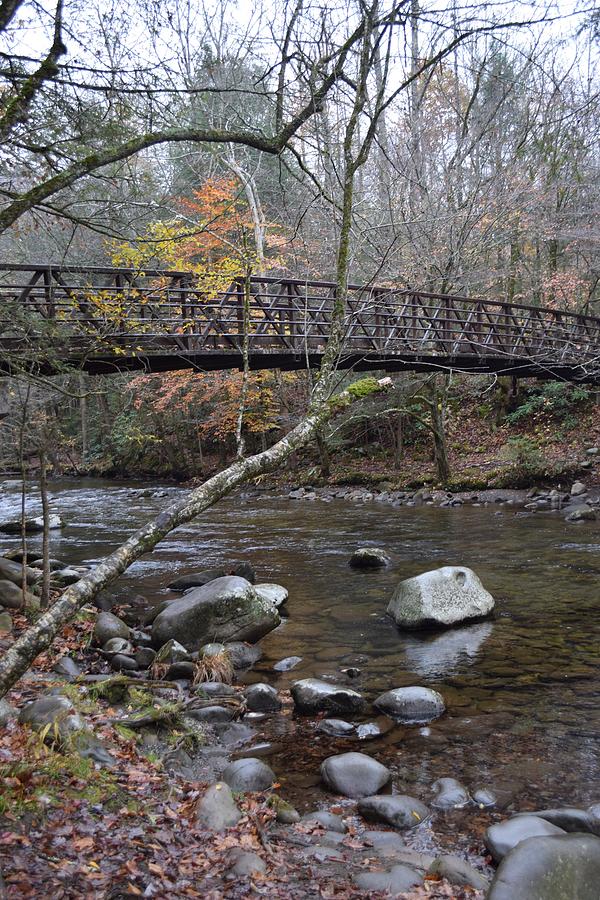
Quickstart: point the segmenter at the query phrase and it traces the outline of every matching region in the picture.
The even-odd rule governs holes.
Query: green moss
[[[347,387],[347,393],[355,400],[361,399],[367,397],[376,392],[380,391],[381,387],[377,379],[371,376],[369,376],[352,383],[352,384]]]

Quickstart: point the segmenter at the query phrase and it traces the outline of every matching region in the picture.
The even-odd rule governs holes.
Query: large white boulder
[[[490,613],[495,605],[494,599],[485,589],[477,576],[471,569],[464,567],[446,566],[403,581],[398,585],[386,610],[400,628],[418,628],[433,625],[449,626],[470,619],[482,617]]]

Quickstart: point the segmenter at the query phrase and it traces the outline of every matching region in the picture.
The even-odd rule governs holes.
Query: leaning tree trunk
[[[292,453],[314,438],[317,429],[337,411],[369,393],[385,389],[390,379],[377,380],[368,378],[362,380],[360,390],[351,388],[332,398],[327,397],[327,379],[320,380],[317,400],[312,411],[287,435],[270,448],[256,455],[237,461],[188,494],[185,498],[172,504],[132,536],[77,583],[67,588],[57,602],[39,618],[37,622],[15,641],[0,659],[0,698],[25,673],[37,655],[47,649],[60,629],[73,618],[77,611],[117,578],[137,559],[154,548],[159,541],[175,528],[189,521],[248,479],[276,469]]]

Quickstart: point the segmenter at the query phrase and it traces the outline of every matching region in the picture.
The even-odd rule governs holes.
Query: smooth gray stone
[[[248,710],[258,712],[270,712],[280,710],[282,705],[276,690],[271,685],[264,683],[256,683],[245,689],[244,694]]]
[[[128,655],[133,652],[133,646],[130,641],[124,638],[116,637],[114,638],[110,638],[103,646],[103,650],[108,653],[119,653]]]
[[[366,796],[358,802],[358,811],[366,820],[381,822],[402,830],[414,827],[428,818],[430,814],[428,807],[417,799],[406,795]]]
[[[276,780],[275,773],[260,759],[250,757],[237,760],[229,764],[223,773],[223,780],[227,782],[234,792],[241,792],[262,791],[270,789]]]
[[[288,590],[284,587],[280,585],[272,583],[260,583],[255,585],[255,590],[261,597],[274,605],[278,609],[287,602],[289,595]]]
[[[107,611],[103,611],[98,614],[93,633],[93,638],[95,643],[102,647],[112,638],[122,638],[128,641],[130,634],[130,630],[126,623],[118,617]]]
[[[343,720],[337,719],[323,719],[317,724],[316,731],[332,737],[347,737],[351,736],[355,733],[356,729],[354,725]]]
[[[565,807],[562,808],[549,809],[522,814],[524,815],[534,815],[541,818],[562,829],[568,833],[577,832],[594,834],[600,837],[600,819],[589,810],[585,810],[577,808]]]
[[[302,657],[295,656],[291,656],[283,659],[274,664],[273,670],[279,672],[286,672],[291,670],[302,661]]]
[[[82,671],[79,665],[69,656],[63,656],[57,660],[52,670],[58,674],[66,676],[69,678],[75,678],[81,675]]]
[[[170,665],[165,675],[165,680],[170,681],[179,681],[192,682],[195,676],[195,664],[191,661],[180,661]]]
[[[391,774],[387,768],[376,760],[362,753],[350,752],[330,757],[323,761],[320,768],[321,776],[327,787],[335,792],[351,798],[359,798],[375,794],[389,782]]]
[[[432,790],[436,793],[431,805],[439,809],[461,809],[468,805],[471,799],[468,792],[464,786],[454,778],[441,778],[432,783]]]
[[[291,694],[296,708],[300,713],[311,714],[323,711],[331,713],[345,713],[360,712],[364,706],[364,699],[359,693],[347,687],[314,678],[307,678],[294,683],[291,688]]]
[[[225,649],[229,656],[234,669],[239,670],[245,670],[251,668],[262,656],[262,652],[259,646],[250,644],[240,641],[229,642],[225,645]]]
[[[25,705],[20,711],[18,719],[21,724],[27,724],[36,730],[42,730],[46,725],[60,721],[76,712],[73,703],[66,697],[59,695],[45,695]]]
[[[10,581],[19,587],[22,585],[23,569],[22,564],[0,557],[0,579]],[[41,574],[39,570],[28,567],[25,568],[26,578],[26,582],[28,586],[34,584],[40,580]]]
[[[397,896],[423,884],[424,878],[413,869],[408,866],[400,864],[392,867],[390,870],[381,872],[365,872],[354,877],[354,882],[361,890],[368,891],[389,892],[392,896]]]
[[[0,579],[0,606],[12,609],[20,609],[23,605],[23,594],[21,588],[13,582],[5,579]],[[29,591],[25,591],[25,606],[29,608],[37,608],[39,605],[39,598]]]
[[[222,706],[217,705],[201,708],[186,708],[186,715],[197,721],[213,724],[214,723],[221,723],[230,722],[233,718],[235,714],[235,710]]]
[[[71,740],[71,744],[74,748],[80,757],[91,760],[95,763],[106,768],[111,768],[115,766],[117,761],[108,751],[103,742],[90,730],[86,728],[75,733]]]
[[[199,822],[211,830],[220,832],[236,824],[243,815],[235,803],[230,786],[224,782],[218,782],[207,789],[199,803],[197,817]]]
[[[524,840],[508,853],[500,864],[487,895],[487,900],[598,900],[600,880],[600,838],[592,835],[570,834],[533,837]]]
[[[402,849],[406,847],[399,834],[390,831],[366,831],[360,836],[363,840],[367,841],[376,848],[383,847],[391,847],[397,849]]]
[[[142,647],[134,652],[134,657],[140,669],[147,669],[151,667],[155,659],[156,653],[151,647]]]
[[[263,874],[266,870],[266,864],[257,853],[246,851],[237,851],[234,855],[234,862],[230,870],[231,874],[240,877],[248,877],[255,873]]]
[[[485,788],[481,788],[472,793],[472,800],[479,806],[485,808],[492,807],[497,804],[497,797],[493,792]]]
[[[319,810],[302,817],[302,822],[309,823],[315,823],[321,826],[328,831],[344,834],[348,831],[347,827],[344,823],[342,817],[334,814],[325,810]]]
[[[493,825],[487,829],[484,839],[487,848],[496,862],[502,860],[505,855],[522,841],[531,837],[537,837],[559,835],[565,835],[564,830],[535,815],[520,815]]]
[[[175,639],[170,639],[163,643],[156,652],[155,663],[160,664],[167,664],[171,665],[180,662],[187,662],[191,661],[190,655],[185,647]]]
[[[110,658],[110,665],[113,670],[118,671],[136,671],[138,668],[138,664],[134,658],[126,655],[117,653]]]
[[[445,712],[445,703],[441,694],[431,689],[419,686],[410,686],[390,690],[377,697],[373,705],[394,720],[407,724],[414,723],[425,723],[440,717]]]
[[[226,652],[226,648],[223,643],[215,642],[211,642],[200,647],[198,652],[199,658],[208,658],[219,655],[222,653]]]
[[[488,889],[489,881],[485,877],[464,860],[453,856],[448,855],[439,857],[430,865],[427,871],[427,875],[437,875],[444,878],[452,884],[459,886],[469,886],[480,891]]]

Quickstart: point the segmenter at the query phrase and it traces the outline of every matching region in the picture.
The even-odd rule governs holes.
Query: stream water
[[[511,507],[395,508],[379,503],[297,501],[255,492],[239,495],[216,506],[198,521],[177,530],[146,558],[135,564],[116,586],[120,600],[141,593],[150,605],[169,595],[164,586],[175,576],[232,560],[247,560],[255,566],[260,580],[282,583],[289,589],[289,618],[260,643],[265,654],[246,680],[266,680],[283,690],[295,679],[311,676],[338,677],[346,684],[340,668],[357,665],[362,673],[351,684],[371,699],[384,690],[414,683],[434,687],[444,695],[449,710],[428,728],[395,726],[383,736],[360,743],[315,735],[313,723],[285,714],[268,719],[260,737],[270,743],[265,752],[284,786],[285,795],[305,809],[326,799],[318,785],[318,764],[326,755],[356,748],[391,766],[401,789],[428,801],[431,781],[451,775],[473,788],[486,785],[497,793],[503,810],[562,804],[583,806],[600,799],[600,615],[600,523],[566,524],[560,514],[541,512],[529,514]],[[52,506],[69,524],[52,535],[52,555],[73,563],[94,563],[180,491],[143,485],[77,480],[52,484]],[[401,635],[384,613],[394,587],[400,579],[449,563],[471,566],[497,601],[494,619],[440,633]],[[392,557],[391,567],[374,572],[353,571],[347,564],[352,549],[364,545],[383,547]],[[475,814],[466,810],[445,815],[447,838],[460,831],[464,841],[473,840]],[[0,493],[0,519],[18,516],[18,491]],[[292,654],[304,659],[291,673],[279,674],[272,670],[274,662]],[[0,537],[0,547],[14,547],[17,539]]]

